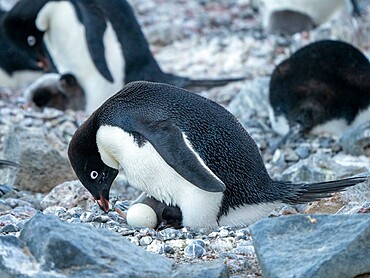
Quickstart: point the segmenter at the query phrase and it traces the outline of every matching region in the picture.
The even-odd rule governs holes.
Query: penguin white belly
[[[261,0],[262,4],[263,4],[265,9],[263,15],[263,24],[265,29],[268,25],[269,20],[272,13],[278,11],[287,10],[299,12],[307,15],[311,17],[315,24],[321,24],[334,17],[341,11],[345,9],[350,10],[349,0],[324,0],[326,1],[318,0],[278,0],[280,1],[272,0]]]
[[[123,169],[130,184],[136,188],[145,192],[156,199],[172,205],[176,205],[180,207],[183,217],[183,225],[193,227],[210,227],[217,226],[217,215],[220,209],[223,193],[208,192],[201,189],[186,180],[164,161],[164,160],[149,142],[139,147],[132,136],[118,127],[110,126],[102,126],[98,129],[97,136],[97,143],[100,155],[104,163],[111,167],[117,168],[117,161]]]
[[[105,100],[122,88],[124,77],[124,64],[123,57],[120,46],[110,23],[107,23],[107,28],[104,35],[103,40],[105,46],[105,53],[101,57],[106,59],[108,67],[113,77],[113,83],[106,80],[98,71],[90,55],[86,39],[85,26],[79,22],[73,6],[69,1],[62,1],[58,2],[47,2],[38,14],[36,22],[38,29],[45,32],[44,37],[45,44],[57,68],[59,73],[71,73],[75,75],[86,95],[86,108],[87,112],[92,112],[102,104]]]
[[[244,205],[239,207],[235,209],[231,208],[230,209],[227,215],[222,216],[219,221],[219,226],[225,226],[240,227],[249,225],[263,218],[268,217],[271,212],[276,208],[282,204],[281,202],[272,202],[270,203],[264,203],[248,205]]]
[[[284,115],[283,115],[276,117],[274,112],[272,108],[270,106],[268,109],[269,114],[269,118],[271,125],[272,129],[278,134],[283,136],[288,133],[290,128],[289,125],[288,121]]]
[[[340,136],[345,132],[350,129],[354,128],[370,120],[370,107],[359,112],[355,119],[350,123],[348,124],[345,119],[335,119],[314,127],[310,133],[313,134],[317,135],[324,134],[328,134],[336,136]]]

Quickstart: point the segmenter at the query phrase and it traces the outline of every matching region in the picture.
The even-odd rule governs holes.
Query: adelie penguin
[[[166,83],[186,88],[199,87],[211,87],[224,85],[229,82],[243,80],[239,78],[208,80],[195,80],[163,72],[150,51],[147,41],[129,4],[123,0],[108,1],[104,0],[94,0],[88,1],[80,0],[74,1],[70,0],[20,0],[6,16],[4,20],[4,27],[7,35],[14,43],[30,52],[37,52],[40,57],[44,57],[44,46],[47,50],[59,73],[72,73],[81,85],[86,95],[86,111],[91,112],[99,106],[111,95],[121,89],[123,84],[137,80],[143,80]]]
[[[82,183],[90,192],[104,211],[109,212],[109,190],[120,169],[124,171],[130,185],[159,201],[180,209],[182,216],[182,224],[191,227],[211,227],[219,225],[241,226],[249,224],[267,215],[281,203],[296,204],[310,202],[329,196],[333,193],[365,181],[366,177],[357,177],[334,181],[309,184],[294,184],[289,181],[280,181],[272,180],[265,167],[258,148],[254,141],[233,115],[221,106],[203,97],[172,85],[140,81],[130,83],[100,106],[76,131],[69,145],[68,154],[72,167]]]
[[[263,27],[267,32],[282,35],[293,35],[294,33],[311,30],[324,23],[344,13],[350,14],[351,13],[356,16],[360,16],[360,9],[357,0],[328,0],[324,1],[318,0],[278,0],[252,0],[253,6],[256,7],[261,7],[262,15],[262,23]]]
[[[345,42],[330,40],[324,40],[312,43],[300,49],[277,66],[272,73],[269,88],[269,100],[271,105],[270,118],[273,129],[278,133],[285,136],[281,143],[296,135],[305,133],[318,134],[326,134],[339,136],[347,130],[370,120],[370,62],[357,48]]]

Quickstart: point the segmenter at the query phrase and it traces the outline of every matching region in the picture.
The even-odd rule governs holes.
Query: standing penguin
[[[122,167],[130,185],[161,202],[180,208],[182,215],[182,225],[196,227],[224,225],[238,226],[247,225],[269,214],[273,208],[282,203],[294,204],[310,202],[329,196],[333,193],[366,180],[364,177],[360,177],[328,182],[309,184],[294,184],[288,181],[275,181],[271,179],[265,167],[258,148],[253,140],[233,115],[221,106],[207,99],[177,87],[166,84],[139,81],[126,84],[120,92],[110,98],[83,123],[75,133],[69,145],[68,154],[72,167],[82,183],[90,192],[104,211],[109,212],[109,193],[111,185]]]
[[[338,136],[344,133],[347,129],[352,128],[370,119],[370,64],[367,58],[355,47],[342,41],[322,40],[310,44],[300,49],[289,58],[280,63],[273,71],[270,82],[269,97],[271,106],[270,117],[272,128],[281,135],[286,135],[283,140],[284,141],[300,133],[310,133],[315,134],[326,133]]]
[[[163,72],[154,58],[133,12],[129,4],[124,0],[107,1],[103,0],[61,0],[21,0],[13,8],[4,19],[4,27],[9,38],[17,44],[30,52],[37,52],[39,56],[43,57],[45,45],[59,73],[69,72],[75,76],[85,92],[87,101],[86,110],[91,112],[99,106],[110,96],[121,88],[123,84],[137,80],[143,80],[167,83],[186,88],[222,86],[232,81],[242,80],[242,78],[210,80],[195,80]]]

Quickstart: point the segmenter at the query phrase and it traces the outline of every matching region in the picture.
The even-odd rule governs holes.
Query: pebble
[[[185,256],[192,258],[199,258],[205,255],[206,253],[206,252],[205,248],[198,244],[194,242],[190,244],[184,249],[184,252]]]
[[[139,241],[140,246],[146,246],[151,244],[153,240],[152,237],[148,236],[143,236],[145,237],[142,237]]]

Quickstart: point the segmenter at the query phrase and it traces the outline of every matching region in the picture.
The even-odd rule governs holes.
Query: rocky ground
[[[315,137],[307,136],[289,143],[271,155],[266,150],[281,138],[272,131],[267,114],[268,102],[267,98],[269,77],[275,65],[294,51],[309,42],[325,38],[341,39],[357,45],[370,58],[370,25],[368,17],[361,20],[355,20],[346,15],[325,24],[314,31],[297,34],[289,39],[265,34],[261,27],[261,15],[251,8],[248,0],[218,1],[195,1],[131,0],[157,61],[165,71],[197,78],[247,76],[246,80],[221,87],[196,92],[221,104],[237,116],[259,146],[267,168],[273,178],[292,180],[298,182],[312,182],[336,179],[370,172],[370,150],[361,148],[360,154],[356,146],[363,143],[364,137],[369,137],[369,125],[365,126],[340,138],[325,136]],[[216,229],[191,230],[187,228],[177,230],[169,228],[158,231],[146,228],[132,228],[127,225],[121,209],[140,194],[128,185],[123,175],[119,176],[111,191],[112,203],[118,209],[105,214],[99,209],[89,194],[76,179],[69,166],[66,151],[69,141],[75,130],[87,117],[85,113],[68,111],[64,113],[51,109],[40,111],[22,108],[23,101],[22,88],[2,88],[0,98],[0,139],[1,157],[19,162],[22,166],[18,169],[2,169],[0,197],[0,233],[27,240],[27,233],[34,224],[27,224],[28,220],[38,212],[48,215],[57,215],[63,222],[86,223],[102,230],[111,230],[147,251],[159,254],[181,265],[212,261],[224,263],[232,277],[257,277],[262,276],[249,228],[220,227]],[[332,198],[311,204],[296,206],[284,206],[273,212],[270,217],[302,213],[358,214],[370,212],[370,187],[368,182],[336,195]],[[0,264],[8,268],[10,273],[32,276],[39,262],[27,261],[24,272],[19,272],[6,264],[3,259]],[[364,11],[370,15],[370,1],[361,1]],[[42,223],[59,226],[52,221],[40,219]],[[44,277],[64,277],[47,272]],[[220,269],[218,276],[224,275],[224,269]],[[5,185],[15,186],[15,191]]]

